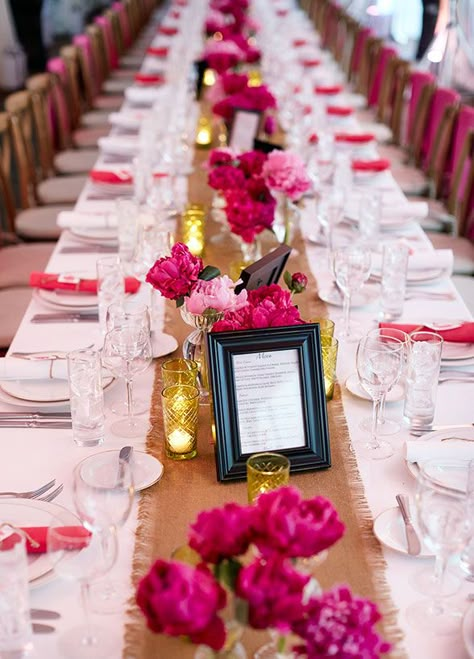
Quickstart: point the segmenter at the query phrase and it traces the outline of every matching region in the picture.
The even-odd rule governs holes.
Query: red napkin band
[[[25,538],[25,546],[28,554],[35,554],[46,553],[47,549],[47,539],[48,527],[18,527],[30,537]],[[74,542],[70,549],[76,550],[88,546],[91,533],[82,526],[70,526],[58,527],[58,532],[62,531],[69,536],[78,539],[82,539],[82,542]],[[11,549],[18,541],[16,533],[14,533],[0,542],[0,549],[5,550]],[[66,545],[62,544],[62,549],[69,549]]]
[[[102,170],[90,170],[89,177],[96,183],[119,184],[133,184],[133,179],[132,174],[124,170],[120,172],[120,174],[112,171]]]
[[[339,116],[348,116],[352,114],[353,112],[353,108],[348,106],[327,106],[326,108],[326,112],[328,115]]]
[[[149,55],[157,56],[158,57],[167,57],[168,53],[168,47],[153,47],[151,46],[147,48],[146,53]]]
[[[158,33],[168,36],[173,36],[177,34],[178,33],[178,29],[176,27],[163,25],[158,28]]]
[[[390,168],[390,161],[386,159],[380,159],[376,160],[353,160],[351,166],[353,171],[370,172],[381,172],[386,170]]]
[[[408,334],[419,331],[433,332],[440,335],[446,342],[461,343],[474,343],[474,322],[465,322],[459,327],[447,330],[435,330],[422,324],[417,325],[415,324],[379,323],[380,328],[385,328],[398,329],[407,333]]]
[[[278,16],[283,17],[287,15],[288,14],[288,10],[284,9],[280,9],[276,12]]]
[[[307,40],[303,39],[294,39],[293,42],[292,41],[294,47],[300,47],[305,45],[308,43]]]
[[[181,14],[180,13],[178,10],[171,10],[169,14],[171,18],[178,19],[179,19]]]
[[[332,86],[315,86],[313,91],[317,94],[328,95],[335,95],[340,93],[343,91],[343,87],[340,85],[334,85]]]
[[[30,275],[30,286],[47,290],[67,290],[95,294],[97,293],[97,279],[84,279],[66,274],[62,275],[38,272],[32,272]],[[140,286],[140,282],[136,279],[132,277],[125,277],[125,293],[136,293]]]
[[[316,144],[319,142],[319,138],[317,134],[315,133],[311,133],[308,139],[308,143],[312,144]]]
[[[301,63],[304,67],[308,68],[320,65],[321,64],[321,60],[317,59],[303,59],[302,61],[301,59]]]
[[[335,133],[335,142],[360,143],[364,143],[369,142],[375,139],[374,135],[370,133],[359,134],[343,133]]]
[[[142,85],[153,85],[160,84],[164,83],[164,77],[158,74],[149,74],[137,73],[134,78],[135,82],[136,82]]]

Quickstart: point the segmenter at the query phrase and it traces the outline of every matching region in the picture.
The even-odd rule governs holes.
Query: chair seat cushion
[[[41,182],[37,187],[37,192],[40,203],[46,205],[75,203],[88,179],[88,177],[83,175],[78,176],[54,177]]]
[[[49,240],[57,240],[61,234],[61,230],[57,225],[57,216],[59,212],[73,210],[73,206],[60,205],[56,206],[48,206],[29,209],[19,212],[15,219],[15,230],[20,237],[31,240],[45,241]]]
[[[93,167],[99,157],[99,150],[95,149],[82,149],[74,150],[66,150],[57,154],[54,159],[54,165],[58,174],[79,174],[88,173]]]
[[[403,193],[411,197],[415,196],[426,195],[429,190],[429,181],[423,172],[415,167],[401,163],[393,163],[391,170],[394,177],[398,184],[402,188]]]
[[[56,243],[50,243],[35,243],[11,245],[0,249],[0,289],[18,286],[29,286],[29,276],[31,271],[44,271]]]
[[[73,136],[73,141],[75,146],[80,149],[86,148],[87,149],[96,148],[98,139],[108,135],[110,131],[110,125],[99,126],[80,128],[74,131]]]
[[[108,119],[110,111],[106,110],[93,110],[83,114],[81,117],[81,128],[88,128],[107,127],[110,131],[110,125]]]
[[[102,90],[107,94],[123,94],[124,91],[133,84],[133,78],[126,79],[114,78],[110,78],[103,82]]]
[[[373,133],[378,143],[382,143],[391,141],[393,137],[392,132],[390,128],[384,124],[372,121],[366,120],[368,121],[361,121],[360,127],[362,132]]]
[[[446,234],[430,234],[429,237],[433,245],[437,249],[452,249],[454,254],[454,260],[453,273],[461,275],[474,275],[474,244],[466,238],[462,237],[453,236]]]
[[[32,294],[31,288],[23,287],[17,287],[0,290],[0,348],[8,348],[17,331],[19,325],[31,300]]]
[[[136,70],[132,71],[131,69],[125,68],[119,68],[113,71],[109,75],[109,80],[119,80],[128,81],[128,84],[132,84],[134,82],[134,78],[140,67],[139,65]]]
[[[94,109],[99,110],[105,110],[110,112],[115,111],[120,109],[123,104],[124,100],[123,94],[119,94],[103,95],[101,94],[94,99]]]

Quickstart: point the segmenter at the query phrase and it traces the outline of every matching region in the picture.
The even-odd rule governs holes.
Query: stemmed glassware
[[[416,602],[407,609],[408,620],[418,628],[429,629],[432,634],[445,635],[459,631],[462,613],[451,604],[444,601],[445,594],[443,588],[448,561],[452,555],[462,550],[469,538],[469,522],[465,494],[444,487],[437,481],[437,474],[447,470],[467,468],[465,463],[454,460],[430,460],[420,467],[420,472],[418,477],[416,499],[418,525],[425,543],[435,553],[435,564],[434,573],[430,575],[433,599]]]
[[[47,549],[50,562],[56,574],[66,579],[79,582],[81,587],[81,597],[85,618],[85,623],[66,632],[59,638],[59,646],[63,656],[78,659],[101,659],[114,654],[113,639],[109,632],[91,623],[90,616],[90,582],[105,575],[115,562],[117,553],[117,536],[107,527],[98,532],[91,532],[79,523],[78,518],[71,512],[64,510],[53,517],[50,522],[47,535]]]
[[[351,301],[353,294],[359,290],[368,279],[370,274],[371,260],[370,252],[366,247],[356,245],[335,249],[333,256],[333,269],[337,285],[342,291],[344,295],[343,306],[343,327],[338,333],[338,338],[350,341],[357,341],[360,337],[360,330],[355,324],[351,324],[350,319],[350,313]]]
[[[133,380],[136,375],[146,370],[152,360],[152,350],[150,338],[150,333],[142,328],[127,324],[112,330],[106,334],[102,355],[103,364],[113,375],[124,378],[127,386],[127,417],[114,422],[110,428],[113,433],[121,437],[134,437],[143,436],[148,431],[148,423],[135,417],[133,406]]]
[[[356,357],[357,369],[360,382],[373,401],[373,412],[371,436],[368,442],[359,450],[362,456],[372,459],[384,459],[390,457],[394,451],[388,442],[378,440],[378,424],[381,402],[383,397],[398,380],[402,372],[404,361],[404,345],[400,340],[384,334],[383,330],[374,330],[362,339],[359,344]]]

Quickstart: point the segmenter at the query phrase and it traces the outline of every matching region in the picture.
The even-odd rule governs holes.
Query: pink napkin
[[[319,65],[321,64],[321,60],[314,58],[310,58],[306,59],[301,59],[301,64],[306,68],[314,67]]]
[[[298,38],[296,39],[294,39],[293,42],[292,41],[294,47],[300,47],[305,45],[308,43],[306,39]]]
[[[352,107],[346,106],[332,106],[330,105],[326,107],[326,112],[328,115],[345,117],[351,115],[354,111]]]
[[[178,29],[176,27],[170,26],[161,25],[158,29],[158,33],[168,36],[173,36],[177,34],[178,33]]]
[[[47,539],[48,527],[19,527],[23,531],[36,543],[38,543],[38,546],[33,545],[28,538],[25,538],[27,554],[35,554],[46,553],[47,549]],[[91,533],[82,526],[70,526],[58,527],[58,532],[63,532],[74,538],[83,539],[83,541],[78,543],[74,542],[70,549],[80,549],[88,546]],[[18,541],[17,536],[19,535],[14,533],[0,542],[0,549],[5,550],[12,548]],[[69,549],[63,543],[62,549]]]
[[[135,82],[136,82],[142,85],[155,85],[164,83],[164,77],[158,74],[149,74],[137,73],[134,78]]]
[[[124,170],[119,173],[113,171],[103,170],[90,170],[89,176],[93,182],[97,183],[118,184],[133,184],[133,179],[131,173]]]
[[[370,133],[357,134],[347,133],[341,133],[335,133],[335,142],[344,142],[349,143],[362,144],[367,143],[375,139],[374,135]]]
[[[396,328],[409,334],[413,332],[419,331],[434,332],[442,337],[446,342],[463,343],[474,343],[474,322],[465,322],[459,327],[447,330],[434,330],[428,326],[412,324],[382,323],[379,323],[380,328]]]
[[[146,52],[148,55],[152,55],[158,57],[167,57],[168,53],[168,47],[153,47],[151,46],[147,48]]]
[[[316,94],[327,95],[335,95],[340,93],[343,91],[343,87],[340,85],[334,85],[330,86],[324,85],[319,85],[314,87],[314,91]]]
[[[374,160],[353,160],[351,166],[353,171],[358,172],[381,172],[385,171],[390,168],[390,161],[386,159],[378,159]]]
[[[31,272],[29,284],[33,287],[48,290],[65,290],[76,291],[94,294],[97,293],[97,279],[82,279],[71,276],[54,274],[38,272]],[[136,293],[140,286],[140,282],[136,279],[132,277],[124,277],[125,285],[125,293]]]

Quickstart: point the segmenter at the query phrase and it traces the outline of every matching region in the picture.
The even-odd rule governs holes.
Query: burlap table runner
[[[396,612],[384,577],[385,565],[380,546],[372,531],[373,520],[364,495],[355,457],[352,451],[339,387],[336,385],[334,398],[328,405],[332,467],[328,469],[291,476],[291,484],[298,487],[305,496],[323,495],[332,501],[346,526],[346,532],[342,540],[330,549],[328,558],[318,569],[316,576],[324,588],[343,583],[349,584],[353,592],[376,601],[384,616],[381,630],[385,638],[394,644],[400,642],[401,634],[396,625]],[[142,493],[139,508],[132,573],[134,587],[156,558],[169,558],[174,549],[186,543],[188,524],[195,519],[199,511],[233,501],[243,504],[247,502],[246,482],[222,484],[217,482],[213,447],[211,443],[209,407],[201,407],[198,446],[198,458],[178,463],[165,457],[161,405],[161,360],[156,362],[151,411],[152,428],[146,440],[146,450],[164,463],[164,474],[161,481]],[[132,599],[127,614],[124,657],[138,659],[168,659],[193,657],[195,648],[180,640],[152,634],[146,629],[144,618]],[[209,218],[206,227],[206,243],[205,264],[217,265],[223,273],[228,273],[230,263],[239,257],[240,251],[237,242],[227,234],[219,234],[219,226]],[[208,153],[197,152],[195,173],[190,177],[189,202],[210,204],[212,192],[206,184],[206,175],[201,166]],[[325,305],[315,296],[316,282],[312,279],[306,292],[296,298],[302,317],[307,319],[327,315]],[[165,331],[175,336],[181,344],[191,329],[184,322],[172,303],[167,303]],[[303,242],[298,236],[287,268],[292,272],[301,271],[310,275]],[[244,638],[249,657],[268,637],[264,634],[246,630]],[[264,252],[277,244],[267,237]],[[390,656],[404,656],[394,650]]]

